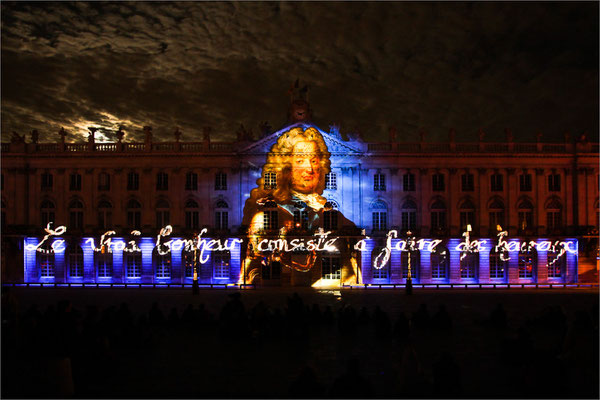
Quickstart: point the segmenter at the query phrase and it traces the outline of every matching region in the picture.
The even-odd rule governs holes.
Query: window
[[[277,210],[265,210],[263,213],[263,229],[268,230],[274,230],[278,229],[278,214]]]
[[[373,279],[388,279],[389,277],[389,271],[390,263],[389,261],[386,265],[381,268],[375,268],[373,265]],[[372,262],[374,260],[381,254],[384,249],[382,246],[378,246],[373,249],[373,250],[371,254],[371,258]]]
[[[70,175],[70,179],[69,190],[72,191],[79,191],[81,190],[81,186],[82,178],[80,174],[76,173]]]
[[[199,206],[197,202],[191,199],[185,203],[185,225],[186,229],[199,229]]]
[[[441,231],[445,230],[446,226],[446,208],[444,202],[439,199],[432,204],[431,209],[431,228],[433,232]]]
[[[217,173],[215,176],[215,190],[227,190],[227,174],[225,173]]]
[[[374,191],[386,191],[386,185],[385,176],[384,174],[376,173],[374,176]]]
[[[40,271],[41,277],[54,277],[55,275],[54,265],[55,261],[54,253],[37,253],[38,266]]]
[[[99,174],[98,179],[98,190],[101,191],[109,191],[110,189],[110,176],[107,172],[103,172]]]
[[[168,190],[168,175],[167,173],[159,172],[157,175],[156,186],[156,190]]]
[[[550,232],[555,231],[560,229],[562,225],[562,209],[559,199],[554,199],[546,206],[547,212],[546,214],[547,218],[547,230]]]
[[[489,210],[489,222],[490,232],[496,232],[497,225],[504,226],[504,206],[503,202],[499,199],[495,199],[490,205]]]
[[[558,248],[556,252],[549,251],[547,254],[548,278],[559,278],[563,277],[564,272],[566,269],[566,253],[559,257],[560,251]]]
[[[3,229],[6,227],[6,204],[4,200],[1,200],[1,220],[0,222]]]
[[[334,210],[324,211],[323,214],[323,227],[325,231],[333,230],[337,230],[338,228],[338,211],[333,209]]]
[[[520,191],[524,192],[528,192],[532,191],[532,178],[531,174],[523,174],[519,176],[520,187]]]
[[[185,278],[193,278],[193,272],[195,259],[193,258],[195,257],[193,249],[190,250],[192,251],[185,250],[183,254],[185,269]]]
[[[467,225],[471,225],[473,229],[475,226],[475,206],[471,200],[465,200],[460,207],[460,225],[463,232],[467,230]]]
[[[69,206],[69,227],[67,228],[74,230],[78,230],[83,228],[83,205],[80,200],[76,199],[71,202]]]
[[[401,224],[402,222],[401,229],[404,230],[416,230],[416,204],[411,200],[406,200],[402,206],[401,215]]]
[[[55,207],[53,202],[49,200],[44,200],[41,205],[41,222],[43,227],[46,227],[48,223],[53,222],[54,224],[55,220]]]
[[[340,258],[338,257],[322,257],[322,279],[341,279]]]
[[[127,204],[126,208],[127,218],[127,226],[132,229],[141,229],[141,205],[136,199],[131,199]]]
[[[75,244],[69,252],[68,263],[69,261],[69,276],[73,278],[79,278],[83,277],[84,267],[84,257],[82,248],[79,245]]]
[[[326,174],[326,189],[335,190],[337,189],[337,177],[336,173],[332,172]]]
[[[442,174],[436,174],[432,175],[432,185],[433,191],[444,191],[445,189],[444,175]]]
[[[98,205],[98,227],[106,229],[112,228],[112,207],[111,203],[103,199]]]
[[[537,253],[535,249],[531,246],[523,246],[519,253],[518,260],[519,278],[530,279],[534,277],[536,265],[537,265]]]
[[[533,226],[533,207],[532,203],[528,200],[524,200],[519,203],[518,208],[518,231],[521,233],[529,228],[530,230]]]
[[[460,274],[461,278],[476,278],[477,269],[479,264],[479,257],[478,253],[467,253],[460,261]]]
[[[103,253],[99,252],[94,252],[97,275],[100,278],[104,278],[111,277],[112,275],[113,260],[113,256],[112,252],[107,252]]]
[[[294,210],[294,224],[295,228],[308,229],[308,211],[304,210]]]
[[[126,268],[127,278],[141,278],[142,255],[140,251],[134,251],[132,252],[124,252],[125,254],[124,259],[126,264]]]
[[[490,277],[492,279],[504,279],[506,275],[507,263],[508,255],[506,251],[504,254],[495,251],[495,247],[493,247],[489,255]]]
[[[433,250],[430,255],[430,259],[432,275],[432,279],[447,279],[449,274],[448,275],[449,263],[449,253],[446,247],[438,245]]]
[[[224,200],[220,200],[216,202],[215,221],[215,229],[220,230],[224,230],[228,229],[228,204]]]
[[[277,182],[276,173],[274,172],[268,172],[264,174],[264,189],[276,189],[277,187]]]
[[[461,190],[465,192],[469,191],[470,192],[474,191],[474,178],[473,174],[467,173],[466,173],[461,176]]]
[[[171,253],[170,251],[165,254],[159,254],[158,249],[154,249],[153,254],[153,259],[155,268],[156,276],[159,279],[170,278],[171,274]]]
[[[403,175],[403,191],[415,191],[415,178],[414,174],[410,173],[408,173]]]
[[[218,251],[212,253],[214,276],[215,279],[229,279],[230,269],[230,251]]]
[[[387,230],[387,205],[382,200],[378,200],[374,202],[373,207],[372,218],[372,225],[374,231],[383,231]]]
[[[491,184],[491,191],[503,191],[503,175],[499,174],[494,174],[490,176]]]
[[[281,263],[278,261],[274,261],[265,265],[266,264],[263,264],[262,269],[262,279],[269,280],[274,279],[272,280],[280,279],[281,273]]]
[[[170,208],[168,203],[165,199],[160,199],[156,205],[156,227],[161,228],[166,226],[170,224]]]
[[[412,251],[402,251],[400,259],[402,272],[402,278],[408,278],[409,265],[410,263],[411,278],[416,278],[419,272],[420,260],[420,253],[417,249]]]
[[[127,190],[139,190],[139,174],[135,172],[129,172],[127,178]]]
[[[198,176],[196,173],[192,172],[187,172],[186,177],[185,190],[195,191],[198,190]]]
[[[53,184],[53,175],[49,173],[42,173],[41,178],[41,189],[44,190],[52,190]]]
[[[552,192],[561,190],[561,182],[560,175],[558,174],[550,174],[552,175],[548,175],[548,191],[552,191]]]

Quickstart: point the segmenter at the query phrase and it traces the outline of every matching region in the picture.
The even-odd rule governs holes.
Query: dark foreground
[[[11,288],[9,293],[4,287],[2,298],[2,397],[73,397],[118,398],[242,397],[279,398],[291,397],[518,398],[598,398],[598,290],[417,291],[410,297],[401,290],[295,290],[291,289],[223,290],[204,290],[194,297],[189,290],[161,289],[107,289]]]

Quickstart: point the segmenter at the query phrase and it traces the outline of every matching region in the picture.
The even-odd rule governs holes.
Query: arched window
[[[333,200],[328,200],[325,205],[325,210],[327,210],[323,212],[323,227],[326,231],[333,230],[338,230],[338,211],[339,207],[337,203]]]
[[[230,251],[224,250],[226,251],[216,251],[212,253],[213,268],[214,274],[214,279],[228,279],[230,272],[230,260],[231,258]]]
[[[139,278],[142,274],[142,251],[123,251],[123,261],[124,259],[127,271],[127,278]]]
[[[506,279],[506,272],[508,268],[508,252],[497,251],[494,245],[489,254],[490,279]]]
[[[414,250],[410,251],[401,251],[401,258],[402,278],[408,278],[409,264],[410,261],[411,278],[418,279],[420,270],[420,254],[419,250]]]
[[[161,198],[157,201],[156,206],[156,227],[160,229],[170,224],[170,208],[169,204],[166,200]]]
[[[381,200],[376,200],[372,205],[372,225],[374,231],[383,231],[387,230],[387,206],[385,202]]]
[[[110,202],[106,200],[101,200],[98,205],[98,227],[106,229],[112,228],[112,206]]]
[[[69,229],[74,230],[79,230],[83,228],[83,203],[78,199],[74,199],[69,205]]]
[[[94,251],[94,259],[98,278],[108,278],[112,276],[113,262],[113,253],[109,251],[104,252]]]
[[[373,250],[371,254],[371,262],[373,270],[373,279],[389,279],[390,260],[381,268],[375,268],[377,257],[383,257],[382,253],[385,247],[380,246],[376,246]],[[380,263],[377,263],[379,267]]]
[[[450,255],[448,250],[446,247],[438,245],[434,248],[430,254],[430,259],[432,275],[432,279],[448,279],[449,275],[448,271],[449,269],[449,261]]]
[[[53,222],[54,224],[55,220],[55,207],[54,203],[50,200],[46,199],[41,204],[41,222],[43,227],[46,227],[48,223]]]
[[[477,277],[479,262],[479,254],[475,252],[476,253],[468,253],[463,257],[461,258],[460,263],[460,274],[461,278],[470,279],[478,278]]]
[[[141,227],[141,205],[136,199],[132,199],[128,201],[126,206],[127,222],[127,226],[131,229],[135,229],[139,230]]]
[[[171,274],[171,251],[167,251],[166,246],[163,246],[162,251],[164,254],[160,253],[156,247],[153,251],[153,262],[156,275],[155,274],[156,278],[162,279],[166,278],[170,278]]]
[[[215,229],[220,230],[224,230],[228,229],[228,211],[229,207],[226,201],[221,199],[217,201],[215,208]]]
[[[83,277],[84,267],[84,257],[82,248],[79,245],[75,244],[73,246],[69,246],[69,254],[68,258],[69,268],[69,276],[72,278],[79,278]]]
[[[517,209],[518,213],[518,229],[519,233],[522,233],[529,229],[533,229],[533,205],[529,200],[525,199],[519,202]]]
[[[566,253],[561,254],[558,248],[553,251],[548,251],[547,256],[548,278],[561,278],[565,276],[566,266]]]
[[[562,226],[562,205],[558,199],[554,198],[548,203],[546,207],[547,225],[547,229],[550,234],[555,231],[559,231]]]
[[[402,204],[401,217],[401,230],[409,230],[414,231],[416,228],[416,223],[417,207],[415,202],[411,200],[407,200]]]
[[[475,204],[469,199],[467,199],[461,203],[459,208],[460,210],[460,224],[462,232],[467,230],[467,225],[471,225],[475,229]]]
[[[431,227],[432,233],[437,233],[446,229],[446,205],[441,199],[437,199],[431,206]]]
[[[504,204],[501,199],[497,198],[492,201],[489,207],[489,212],[490,232],[496,232],[498,225],[502,227],[506,226],[505,225],[504,218]]]
[[[185,225],[186,229],[199,229],[199,206],[197,202],[190,198],[185,204]]]
[[[55,275],[55,257],[54,253],[49,251],[50,252],[37,252],[36,257],[37,262],[41,277],[43,278],[54,277]]]
[[[529,279],[533,278],[536,274],[537,260],[537,252],[534,247],[529,245],[529,243],[523,243],[518,255],[518,260],[519,278]]]

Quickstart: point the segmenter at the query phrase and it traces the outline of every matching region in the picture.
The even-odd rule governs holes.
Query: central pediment
[[[361,148],[361,142],[349,142],[342,140],[340,136],[328,133],[313,124],[305,122],[299,122],[287,126],[239,150],[238,154],[250,155],[252,154],[256,155],[268,153],[273,145],[275,144],[280,135],[296,127],[302,127],[303,129],[312,128],[317,129],[323,137],[328,149],[332,156],[343,156],[354,155],[358,156],[363,154],[363,150]]]

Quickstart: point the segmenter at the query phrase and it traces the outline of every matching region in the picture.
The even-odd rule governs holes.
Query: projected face
[[[295,144],[293,148],[292,159],[292,189],[300,193],[307,194],[316,193],[319,181],[321,169],[321,157],[316,143],[312,141],[300,141]]]

